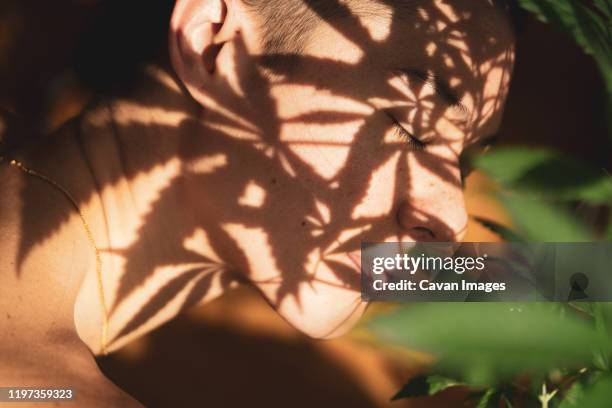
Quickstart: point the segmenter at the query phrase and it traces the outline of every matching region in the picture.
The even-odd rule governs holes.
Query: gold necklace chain
[[[96,271],[96,275],[98,283],[99,296],[103,314],[102,319],[101,346],[101,353],[105,356],[107,349],[108,316],[102,278],[102,261],[99,248],[96,244],[93,234],[84,214],[71,194],[61,185],[48,177],[33,170],[25,166],[18,160],[13,159],[9,161],[9,165],[15,167],[28,175],[39,179],[52,186],[62,193],[76,211],[80,218],[84,228],[87,238],[95,253]],[[6,159],[0,155],[0,164]]]

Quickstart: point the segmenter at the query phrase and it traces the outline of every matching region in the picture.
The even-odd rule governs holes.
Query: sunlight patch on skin
[[[204,113],[205,118],[213,113],[215,115],[226,120],[234,122],[243,127],[254,135],[259,135],[260,129],[254,124],[247,119],[245,115],[241,115],[233,110],[220,106],[219,102],[214,97],[210,97],[204,94],[199,95],[203,100],[202,104],[207,107],[208,111]],[[214,123],[207,123],[206,126],[213,128]],[[251,137],[247,138],[251,140]]]
[[[382,143],[386,145],[390,145],[395,146],[399,149],[405,147],[405,141],[400,138],[397,134],[395,129],[391,128],[389,130],[385,132],[383,138]],[[412,129],[406,129],[409,131]]]
[[[343,62],[349,64],[358,64],[364,56],[364,50],[348,39],[335,27],[326,22],[319,24],[313,31],[312,35],[315,40],[308,43],[305,48],[305,55],[320,58]],[[319,38],[326,39],[331,46],[327,47],[319,47],[314,45]]]
[[[270,280],[280,279],[280,277],[271,246],[268,242],[268,235],[264,229],[260,227],[254,228],[245,227],[244,225],[235,223],[222,223],[221,227],[235,242],[248,260],[250,265],[258,265],[258,272],[265,271],[262,275],[254,276],[249,276],[252,271],[248,271],[241,270],[241,272],[255,281]],[[247,265],[248,269],[251,266]],[[250,237],[247,239],[243,238]]]
[[[355,135],[363,123],[363,119],[340,120],[341,123],[326,123],[320,124],[298,119],[303,115],[312,114],[312,107],[305,109],[293,103],[292,111],[289,117],[282,126],[281,139],[293,153],[300,157],[303,162],[308,164],[319,175],[327,180],[333,179],[346,164]],[[372,112],[372,107],[359,103],[350,102],[344,98],[339,98],[328,94],[311,98],[319,101],[316,106],[326,106],[332,103],[338,110],[338,114],[363,115],[364,117]]]
[[[456,147],[445,145],[433,146],[429,149],[429,157],[422,159],[416,157],[412,154],[407,156],[409,172],[408,175],[408,183],[411,187],[411,193],[414,200],[414,206],[432,214],[443,214],[448,211],[448,202],[444,201],[445,197],[438,197],[440,201],[435,203],[435,208],[432,207],[433,201],[429,202],[429,205],[423,205],[417,202],[422,194],[419,190],[426,191],[438,191],[445,192],[451,195],[462,194],[456,182],[458,181],[439,177],[438,166],[447,166],[442,162],[457,160]]]
[[[320,255],[323,261],[334,261],[354,270],[355,276],[360,275],[361,271],[357,268],[356,264],[352,261],[346,252],[326,252]],[[335,276],[331,276],[327,281],[331,284],[340,285],[346,284]],[[315,276],[322,279],[322,276],[317,276],[315,271]]]
[[[79,336],[95,354],[101,353],[101,341],[103,322],[103,311],[100,304],[99,291],[99,284],[94,270],[85,275],[78,294],[74,309],[74,319],[77,332]],[[106,297],[109,292],[107,289],[105,280],[104,287]],[[103,265],[108,264],[108,260],[103,256]]]
[[[287,159],[284,154],[280,153],[279,152],[278,156],[281,166],[286,173],[286,174],[292,178],[296,178],[297,174],[295,170],[288,160]]]
[[[403,95],[398,100],[391,100],[387,98],[379,97],[372,97],[367,101],[380,109],[392,107],[405,106],[407,105],[412,106],[417,102],[417,96],[410,85],[410,82],[405,79],[399,74],[393,74],[387,79],[387,84],[395,91]]]
[[[191,173],[203,175],[206,174],[210,174],[214,173],[218,170],[227,166],[228,162],[227,154],[219,153],[211,156],[204,156],[193,161],[188,162],[184,165],[187,171]]]
[[[310,224],[310,232],[312,237],[317,237],[323,235],[325,231],[325,227],[330,223],[331,219],[331,212],[328,206],[319,200],[315,198],[315,205],[317,209],[318,216],[312,215],[307,215],[304,220],[306,222]]]
[[[397,162],[400,156],[399,150],[391,156],[388,160],[376,169],[373,170],[368,181],[368,187],[366,192],[360,203],[354,208],[350,218],[356,220],[362,217],[372,217],[389,216],[393,203],[389,198],[393,196],[396,177]]]
[[[244,206],[256,208],[261,208],[265,201],[266,197],[266,190],[253,181],[249,181],[249,183],[247,184],[243,193],[238,199],[238,204]]]
[[[339,289],[342,288],[357,290],[356,288],[352,288],[335,273],[328,265],[325,261],[330,261],[337,262],[353,270],[355,279],[357,280],[361,272],[350,258],[347,253],[323,253],[320,248],[310,252],[308,255],[305,269],[309,271],[309,275],[311,280],[310,286],[321,285],[328,285]]]
[[[305,221],[317,227],[322,227],[324,226],[319,219],[311,215],[308,215],[305,217]]]
[[[324,179],[328,181],[336,177],[340,171],[344,168],[348,159],[350,152],[350,145],[342,146],[317,146],[316,143],[312,146],[308,146],[291,144],[289,147],[295,154],[303,158],[306,163],[311,163],[313,158],[318,157],[317,161],[325,162],[316,166],[316,173]]]
[[[460,39],[454,40],[455,39],[450,39],[446,42],[453,47],[458,51],[461,58],[464,64],[468,67],[473,67],[473,60],[470,55],[469,50],[467,44],[464,40]]]
[[[338,253],[337,249],[345,243],[355,237],[371,229],[373,227],[370,225],[366,225],[361,227],[347,228],[343,229],[338,235],[335,241],[332,243],[323,251],[326,257],[329,254]],[[354,250],[358,250],[361,248],[354,248]],[[343,254],[346,252],[342,252]]]
[[[445,66],[448,68],[454,69],[455,68],[455,64],[453,59],[447,54],[444,54],[443,58]]]
[[[324,234],[325,230],[326,224],[320,223],[322,222],[318,219],[312,216],[306,216],[304,221],[310,224],[309,231],[310,229],[310,235],[313,237],[318,237]]]
[[[361,18],[360,21],[367,31],[371,39],[377,42],[382,43],[388,39],[391,33],[393,14],[393,9],[389,6],[381,3],[376,5],[378,9],[373,18]]]
[[[224,52],[218,55],[216,63],[218,67],[223,67],[223,70],[217,69],[218,80],[225,81],[226,85],[230,88],[233,93],[233,97],[242,99],[243,98],[247,98],[247,90],[242,87],[241,80],[238,76],[237,73],[241,72],[240,67],[238,65],[238,61],[242,61],[240,53],[237,49],[237,44],[233,41],[228,41],[224,46]],[[216,104],[209,106],[215,106]]]
[[[432,99],[435,94],[433,87],[429,84],[425,84],[419,93],[418,97],[416,102],[418,106],[429,110],[433,109],[435,105]]]
[[[133,178],[129,184],[124,180],[117,185],[106,185],[99,194],[105,204],[106,216],[118,227],[109,229],[109,247],[100,246],[102,265],[102,276],[107,305],[114,304],[119,290],[121,274],[116,271],[124,271],[127,260],[121,250],[129,247],[140,238],[139,231],[146,219],[146,215],[159,198],[159,194],[173,182],[179,176],[181,168],[181,162],[179,158],[174,158],[163,164],[158,164],[144,174],[140,173]],[[79,296],[79,310],[95,310],[100,319],[102,313],[97,295],[89,297],[85,294],[97,294],[98,288],[97,279],[93,271],[87,275]],[[140,216],[136,216],[131,212],[126,212],[124,208],[134,208]],[[92,330],[83,330],[90,334]]]
[[[166,88],[178,94],[182,94],[182,90],[176,81],[164,70],[156,66],[151,64],[147,64],[144,69],[144,73],[150,77],[156,80]]]
[[[127,298],[123,299],[109,320],[109,339],[115,337],[134,317],[134,310],[140,310],[152,301],[164,286],[182,274],[194,268],[201,266],[203,264],[184,264],[177,265],[157,267],[151,275],[144,281],[142,285]],[[156,313],[145,322],[127,335],[121,338],[116,342],[111,343],[109,349],[115,349],[120,347],[128,341],[145,333],[176,316],[181,310],[187,297],[198,280],[195,276]],[[203,268],[203,273],[214,273],[215,277],[205,298],[216,297],[223,291],[218,271],[213,269],[207,271]]]
[[[469,134],[470,126],[461,121],[454,120],[453,115],[457,115],[456,110],[451,108],[449,108],[445,114],[436,121],[434,130],[432,129],[433,133],[437,135],[443,135],[442,138],[445,142],[444,143],[450,146],[462,142]]]
[[[355,313],[360,315],[363,310],[363,305],[358,291],[339,286],[335,284],[338,280],[333,271],[326,267],[320,267],[317,276],[317,280],[313,282],[303,282],[299,284],[296,295],[284,297],[276,309],[293,325],[311,336],[319,338],[329,336],[340,325]]]
[[[331,219],[331,211],[328,205],[317,199],[315,199],[315,205],[318,212],[321,217],[322,220],[324,225],[326,225],[330,223]]]
[[[118,106],[121,108],[113,110],[113,119],[117,126],[129,126],[135,124],[146,126],[155,126],[155,125],[171,127],[178,127],[182,122],[191,117],[188,113],[184,111],[173,110],[156,107],[151,107],[145,106],[132,102],[122,101]],[[108,126],[108,118],[104,115],[91,115],[88,121],[92,125],[98,127],[103,128]]]
[[[434,55],[438,48],[436,44],[432,40],[425,48],[425,50],[428,56],[431,57]]]
[[[259,131],[250,131],[230,124],[210,123],[205,126],[210,129],[218,132],[225,135],[230,135],[237,140],[254,141],[261,141],[261,135]]]
[[[184,239],[183,243],[183,247],[188,250],[198,253],[207,258],[220,265],[223,265],[224,263],[220,256],[215,252],[214,248],[211,244],[211,241],[208,233],[202,228],[198,227],[192,234]]]
[[[313,123],[296,120],[301,116],[313,113],[313,107],[327,107],[332,106],[335,112],[359,115],[369,115],[373,111],[370,105],[360,100],[347,96],[336,94],[329,90],[309,84],[297,84],[289,83],[276,85],[271,91],[273,98],[278,101],[276,116],[281,122],[300,123],[311,125],[317,125],[316,120]],[[287,98],[291,98],[292,103],[285,103]]]
[[[461,79],[461,78],[454,76],[456,77],[451,77],[449,80],[449,85],[453,88],[457,88],[461,86],[463,82]]]
[[[430,19],[429,12],[428,14],[427,10],[422,7],[418,7],[417,9],[417,13],[418,15],[423,21],[428,22]]]
[[[505,53],[494,61],[490,61],[489,69],[482,73],[487,79],[483,93],[484,104],[481,110],[480,120],[478,126],[486,126],[494,127],[499,123],[487,124],[493,116],[500,112],[503,107],[503,102],[509,86],[509,76],[506,70],[499,65],[512,64],[512,60],[508,61],[509,56]],[[501,121],[501,115],[497,115],[497,122]]]
[[[434,3],[434,7],[436,7],[450,22],[454,24],[458,22],[459,21],[459,17],[457,13],[453,7],[447,3],[442,0],[436,0]]]
[[[174,157],[165,163],[157,164],[145,173],[138,173],[131,179],[129,185],[125,180],[116,185],[107,185],[101,190],[100,194],[104,203],[107,216],[115,224],[122,227],[111,229],[109,239],[114,248],[127,248],[139,238],[139,229],[145,221],[146,216],[150,211],[159,198],[162,191],[172,184],[175,179],[181,175],[182,162],[180,158]],[[136,207],[136,212],[142,216],[136,216],[132,213],[127,213],[124,209]]]
[[[468,40],[468,35],[466,32],[459,30],[454,29],[449,32],[447,36],[448,40],[447,43],[454,45],[459,44],[455,42],[467,42]],[[467,52],[468,50],[469,49],[462,46],[461,47],[460,49]]]
[[[483,62],[479,65],[478,70],[481,73],[479,74],[485,75],[491,71],[493,63],[493,60],[488,60],[484,62]]]
[[[311,236],[314,237],[318,237],[324,234],[324,229],[313,229],[311,232]]]
[[[391,101],[378,98],[371,101],[377,105],[398,106],[403,106],[408,105],[415,108],[432,110],[435,106],[434,102],[435,98],[435,90],[432,84],[428,82],[424,83],[402,74],[397,74],[388,79],[388,84],[398,92],[402,93],[404,97],[398,101]],[[414,90],[420,88],[417,95]],[[428,74],[433,76],[433,71]]]
[[[260,143],[258,143],[254,144],[254,146],[257,150],[263,151],[264,155],[269,159],[273,159],[275,152],[275,148],[271,146]]]
[[[468,123],[470,127],[469,131],[471,132],[474,128],[474,122],[478,115],[476,104],[476,100],[471,92],[466,92],[462,97],[461,101],[466,107],[468,111],[472,114],[469,115],[467,123]]]

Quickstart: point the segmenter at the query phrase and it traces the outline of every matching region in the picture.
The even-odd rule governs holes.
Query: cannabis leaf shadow
[[[275,307],[290,297],[300,306],[299,286],[324,281],[305,267],[308,255],[317,249],[324,255],[358,250],[361,241],[385,240],[396,221],[394,215],[354,218],[353,213],[370,188],[371,174],[399,152],[391,202],[396,203],[410,196],[412,189],[408,157],[453,187],[462,185],[456,162],[439,157],[436,153],[398,148],[398,144],[383,144],[384,135],[394,126],[375,114],[318,109],[284,120],[307,125],[335,125],[361,121],[342,168],[330,179],[318,174],[294,152],[293,146],[325,146],[329,142],[281,140],[281,118],[271,88],[280,84],[312,86],[333,95],[371,106],[374,99],[403,100],[411,112],[414,131],[424,136],[435,134],[439,122],[445,120],[469,133],[469,127],[483,126],[501,106],[505,91],[488,95],[480,88],[488,72],[506,69],[511,61],[506,46],[493,35],[494,29],[489,27],[476,38],[465,34],[481,23],[469,6],[453,4],[454,13],[425,1],[422,9],[411,2],[381,0],[381,13],[389,18],[388,34],[384,40],[375,39],[359,17],[338,0],[326,1],[335,5],[333,14],[321,1],[304,0],[304,5],[362,53],[360,59],[351,63],[329,58],[279,52],[267,55],[249,56],[243,43],[236,58],[253,60],[253,72],[239,77],[238,89],[258,88],[256,94],[242,95],[225,78],[218,79],[227,92],[222,96],[211,95],[219,109],[207,113],[205,123],[198,118],[202,111],[186,95],[180,84],[168,85],[170,74],[160,78],[145,75],[135,93],[116,99],[99,99],[87,114],[61,131],[76,133],[83,156],[97,169],[105,167],[99,148],[111,148],[122,172],[84,175],[92,178],[92,190],[73,192],[77,203],[86,203],[108,186],[134,179],[177,157],[182,164],[179,174],[161,189],[144,215],[133,241],[128,246],[110,242],[101,249],[124,261],[110,310],[110,317],[163,266],[184,266],[135,310],[130,320],[111,334],[114,342],[122,342],[147,328],[147,324],[182,293],[179,311],[205,298],[216,278],[223,289],[238,281],[247,281],[261,289],[271,283],[250,275],[246,256],[240,244],[219,226],[232,224],[261,229],[266,233],[274,264],[284,273],[275,282],[277,290],[266,298]],[[26,215],[37,203],[27,182],[23,189],[22,232],[18,260],[21,264],[33,248],[57,231],[70,215],[69,211],[41,226]],[[203,196],[186,197],[182,186],[188,181],[202,186],[203,191],[218,191],[219,196],[234,197],[214,221],[195,211],[189,225],[175,225],[172,211],[182,199],[187,212],[194,209]],[[472,110],[469,120],[443,118],[448,109],[433,92],[423,92],[433,85],[443,94],[445,90],[438,78],[447,78],[457,95],[471,94],[473,105],[487,108]],[[411,91],[416,97],[410,101],[384,78],[363,78],[352,85],[341,79],[353,78],[360,67],[376,66],[382,71],[400,69],[412,72]],[[287,190],[283,199],[267,199],[258,207],[243,206],[237,199],[252,182],[271,191],[281,185]],[[355,269],[322,255],[322,262],[335,272],[339,287],[356,290],[359,286],[359,276]],[[214,259],[186,248],[184,242],[200,229],[218,238],[212,244],[221,259]],[[414,207],[414,211],[423,222],[436,228],[438,240],[452,240],[457,233],[439,215]],[[188,165],[199,158],[225,154],[226,163],[213,171],[200,172]],[[129,152],[149,148],[146,141],[157,138],[179,148],[159,150],[131,161]],[[136,120],[123,112],[128,105],[151,111],[149,120]],[[278,212],[284,205],[293,209],[296,223],[279,223]],[[171,125],[158,120],[156,115],[183,113],[183,119]],[[164,243],[162,251],[157,241],[165,241],[165,228],[172,228],[178,238]],[[361,231],[340,243],[338,236],[351,228]],[[364,155],[363,151],[376,144],[376,154]],[[234,138],[234,132],[249,133],[251,138]],[[301,237],[299,245],[286,237]],[[197,140],[206,133],[207,145]],[[250,168],[268,169],[264,172],[251,172]],[[248,105],[233,103],[246,98]],[[322,215],[321,204],[329,210]]]

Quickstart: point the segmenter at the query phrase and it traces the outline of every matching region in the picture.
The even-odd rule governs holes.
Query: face
[[[252,35],[239,37],[217,54],[215,75],[200,86],[188,86],[193,95],[205,108],[202,122],[207,130],[207,142],[191,165],[200,185],[191,202],[199,202],[197,210],[220,258],[247,277],[290,322],[317,337],[337,333],[363,308],[359,294],[359,250],[361,242],[398,241],[457,241],[465,234],[467,219],[463,201],[461,168],[464,152],[485,142],[498,129],[513,60],[512,34],[505,16],[487,1],[464,0],[452,2],[420,1],[421,6],[393,6],[374,1],[375,13],[352,9],[344,16],[322,21],[310,33],[300,54],[264,55],[258,17],[240,8],[236,12]]]

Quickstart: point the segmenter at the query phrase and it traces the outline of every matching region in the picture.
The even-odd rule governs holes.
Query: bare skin
[[[432,1],[423,1],[409,13],[386,5],[377,15],[360,16],[357,10],[341,20],[318,24],[296,65],[282,63],[285,56],[264,56],[258,17],[236,0],[179,0],[171,24],[170,52],[174,71],[151,67],[131,97],[98,103],[75,122],[33,148],[16,154],[22,163],[60,184],[77,202],[102,253],[102,284],[106,304],[101,303],[94,253],[77,212],[57,188],[4,163],[0,169],[0,266],[0,352],[9,365],[0,366],[0,385],[70,385],[81,390],[84,406],[106,406],[136,404],[101,375],[90,352],[100,353],[104,313],[108,319],[107,350],[112,351],[174,317],[185,308],[212,299],[237,283],[253,284],[288,322],[311,336],[323,338],[341,335],[353,325],[366,306],[360,299],[358,255],[360,241],[457,241],[465,232],[466,217],[461,189],[460,152],[494,133],[499,125],[513,60],[512,35],[504,16],[487,2],[459,1],[453,7]],[[460,99],[425,81],[436,74]]]

